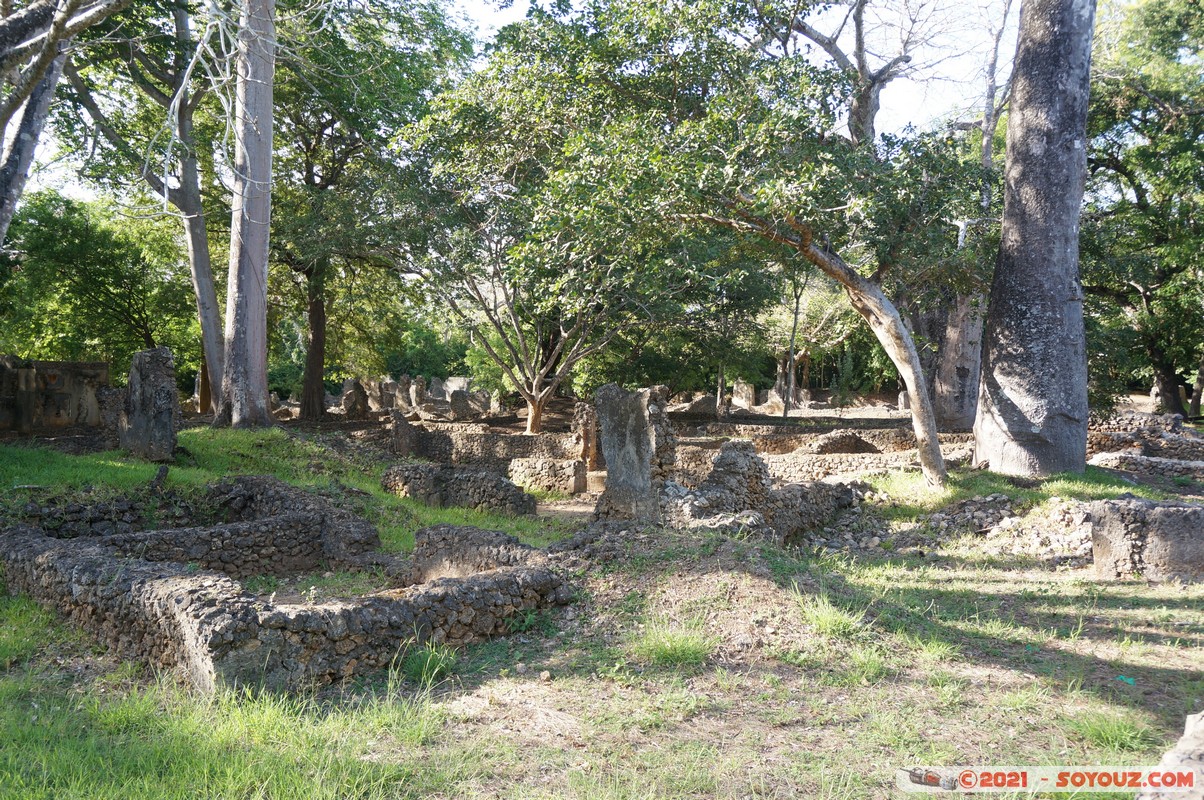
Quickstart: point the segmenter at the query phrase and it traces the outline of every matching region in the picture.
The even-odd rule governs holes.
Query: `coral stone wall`
[[[525,493],[509,480],[492,471],[430,464],[408,464],[390,467],[382,477],[382,487],[400,497],[409,497],[435,507],[455,506],[519,515],[535,514],[536,507],[535,498]]]
[[[418,576],[453,575],[355,600],[310,604],[272,604],[247,594],[231,577],[172,562],[153,562],[129,556],[97,539],[58,540],[33,527],[24,526],[6,531],[0,539],[0,556],[9,588],[62,613],[123,654],[158,667],[180,667],[196,687],[207,692],[221,686],[255,685],[291,691],[390,666],[410,646],[431,640],[456,645],[506,631],[510,617],[534,609],[568,602],[570,594],[560,577],[546,567],[546,556],[501,533],[443,526],[416,533],[415,563]]]
[[[1107,452],[1093,456],[1088,463],[1097,466],[1148,475],[1153,475],[1170,478],[1187,478],[1195,480],[1204,480],[1204,461],[1183,461],[1169,458],[1151,457],[1137,455],[1126,452]]]
[[[521,458],[537,458],[555,460],[570,460],[579,457],[580,445],[573,434],[552,434],[526,435],[495,432],[484,425],[427,423],[427,428],[418,428],[413,455],[448,464],[477,466],[504,472],[510,461]]]
[[[576,494],[586,490],[586,474],[585,463],[578,459],[563,460],[540,458],[519,458],[511,461],[509,465],[509,476],[511,481],[522,488],[569,494]]]

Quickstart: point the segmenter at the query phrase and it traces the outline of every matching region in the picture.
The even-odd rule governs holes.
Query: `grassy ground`
[[[894,796],[894,769],[923,764],[1153,764],[1178,735],[1184,714],[1204,708],[1204,595],[1200,587],[1095,582],[1085,570],[1050,570],[1031,560],[980,557],[972,540],[953,542],[937,558],[821,556],[703,534],[631,533],[576,569],[577,600],[566,609],[518,618],[512,635],[434,659],[299,699],[232,693],[200,698],[131,664],[119,663],[22,597],[0,597],[0,798],[679,798],[874,798]],[[374,485],[383,464],[279,431],[262,434],[198,431],[183,434],[193,466],[173,468],[169,479],[181,493],[232,472],[275,472],[290,481],[347,493],[388,530],[389,546],[403,550],[414,525],[464,520],[456,511],[430,512],[384,495]],[[0,453],[0,486],[27,484],[134,491],[150,480],[155,468],[133,465],[114,454],[74,457],[5,448]],[[1055,496],[1104,496],[1126,490],[1102,474],[1019,487],[988,473],[958,473],[946,492],[927,492],[907,477],[888,478],[900,521],[965,497],[1001,491],[1039,503]],[[480,517],[474,523],[508,527],[530,541],[562,537],[563,528]],[[5,494],[15,504],[40,490],[22,490]]]

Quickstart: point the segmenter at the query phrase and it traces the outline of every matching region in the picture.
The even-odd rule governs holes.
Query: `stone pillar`
[[[37,370],[31,366],[16,367],[16,429],[22,433],[30,433],[38,422],[41,400],[39,391]]]
[[[660,524],[661,512],[658,493],[653,484],[653,461],[656,450],[656,437],[649,415],[649,404],[653,391],[646,389],[628,393],[614,384],[607,384],[596,392],[596,408],[599,421],[601,446],[607,466],[606,487],[594,511],[597,519],[628,519]]]
[[[362,384],[357,380],[352,380],[349,387],[345,384],[344,394],[342,400],[342,404],[347,420],[362,420],[367,419],[369,411],[369,402],[368,395]]]
[[[121,447],[136,456],[153,461],[171,461],[176,444],[176,430],[181,414],[172,353],[167,347],[137,352],[133,358],[127,387],[118,424],[118,440]]]
[[[411,407],[411,377],[407,374],[403,374],[396,383],[394,404],[393,408],[404,411]]]
[[[419,408],[428,401],[425,378],[421,376],[416,376],[410,386],[410,405],[415,408]]]
[[[732,395],[732,405],[746,410],[751,408],[756,405],[756,387],[740,379],[733,384]]]
[[[598,415],[594,408],[587,403],[579,402],[575,406],[572,427],[572,431],[578,442],[580,448],[578,457],[584,463],[586,471],[594,471],[598,469]]]

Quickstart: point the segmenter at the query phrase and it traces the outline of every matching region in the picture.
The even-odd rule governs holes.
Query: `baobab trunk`
[[[976,461],[1007,474],[1038,476],[1085,469],[1087,422],[1087,368],[1078,257],[1079,217],[1086,169],[1085,132],[1095,0],[1026,0],[1022,8],[1008,128],[1002,236],[986,322],[979,407],[974,428]]]
[[[266,306],[272,166],[273,88],[275,53],[274,0],[246,0],[241,16],[236,63],[235,153],[230,265],[226,313],[225,358],[220,409],[215,424],[247,427],[271,425],[267,380],[267,325]]]

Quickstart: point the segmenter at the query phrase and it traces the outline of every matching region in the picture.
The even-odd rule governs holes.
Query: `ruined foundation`
[[[277,690],[298,690],[389,667],[411,647],[430,641],[456,646],[506,631],[508,618],[530,610],[568,602],[568,588],[546,564],[545,555],[502,533],[442,525],[415,532],[414,570],[395,588],[357,599],[312,603],[276,604],[251,595],[235,577],[371,563],[377,535],[371,525],[316,498],[268,478],[234,480],[223,492],[236,521],[213,526],[59,540],[30,525],[7,530],[0,539],[0,555],[9,587],[66,616],[123,655],[157,667],[178,668],[203,692],[223,687],[256,686]]]

